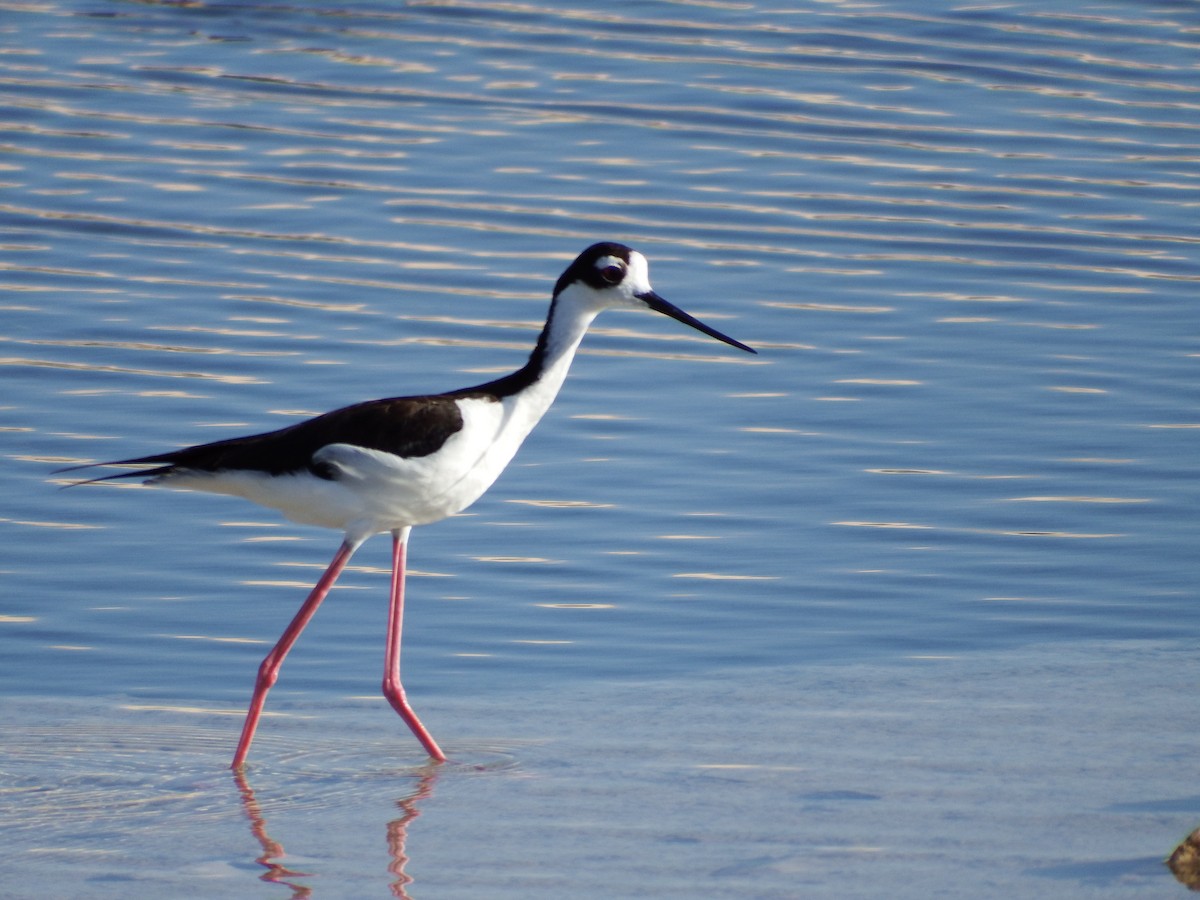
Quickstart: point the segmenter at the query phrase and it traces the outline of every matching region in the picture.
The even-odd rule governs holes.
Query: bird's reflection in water
[[[266,820],[253,790],[246,779],[243,771],[237,770],[233,774],[252,833],[262,849],[262,853],[256,858],[256,862],[268,870],[259,877],[263,881],[285,885],[292,888],[292,898],[309,898],[313,892],[312,888],[305,885],[296,883],[293,879],[310,877],[311,873],[300,872],[289,869],[281,862],[285,855],[283,846],[271,838],[267,831]]]
[[[438,769],[437,765],[433,764],[425,768],[418,780],[416,790],[395,802],[403,814],[387,824],[387,841],[391,861],[388,867],[389,872],[395,877],[390,886],[393,896],[408,900],[407,886],[414,880],[404,871],[409,859],[405,849],[408,827],[420,814],[418,803],[432,796]]]
[[[283,863],[286,855],[283,846],[269,835],[265,816],[253,790],[250,786],[243,771],[237,770],[233,774],[252,833],[263,851],[254,860],[268,870],[259,876],[261,881],[289,886],[292,898],[310,898],[315,890],[297,880],[313,877],[314,873],[292,870]],[[420,815],[419,802],[431,796],[437,776],[437,765],[430,765],[419,772],[415,789],[395,802],[403,814],[387,824],[386,836],[390,859],[388,870],[393,877],[391,888],[392,895],[403,900],[411,900],[407,889],[414,879],[404,871],[409,859],[405,849],[409,824]]]

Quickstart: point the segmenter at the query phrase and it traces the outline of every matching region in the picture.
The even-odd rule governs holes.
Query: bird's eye
[[[625,268],[624,264],[614,263],[600,268],[599,273],[601,278],[606,284],[613,285],[618,284],[623,278],[625,274]]]

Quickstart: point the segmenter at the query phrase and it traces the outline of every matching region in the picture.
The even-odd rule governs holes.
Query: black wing
[[[203,444],[143,457],[72,467],[63,471],[109,465],[143,465],[151,468],[103,476],[80,483],[126,478],[159,477],[180,470],[207,472],[245,470],[277,475],[306,470],[325,476],[313,463],[313,455],[322,447],[338,442],[386,452],[405,458],[424,457],[436,451],[463,425],[461,413],[454,399],[446,394],[421,397],[403,397],[369,401],[342,408],[275,431]]]

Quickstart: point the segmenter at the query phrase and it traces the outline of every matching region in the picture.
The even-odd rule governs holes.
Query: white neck
[[[563,384],[577,349],[589,325],[603,306],[595,302],[594,292],[586,288],[576,292],[568,287],[553,303],[548,321],[526,366],[509,376],[459,393],[463,414],[476,423],[474,433],[485,441],[481,455],[464,456],[467,476],[457,483],[455,511],[465,508],[487,489],[512,458],[521,444],[549,408]]]
[[[567,288],[554,300],[550,315],[539,341],[539,348],[529,362],[538,366],[535,379],[517,395],[524,417],[532,418],[529,429],[539,420],[552,403],[564,382],[577,350],[588,328],[602,308],[594,303],[588,289]]]

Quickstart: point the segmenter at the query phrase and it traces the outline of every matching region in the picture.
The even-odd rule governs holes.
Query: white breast
[[[162,480],[166,486],[234,495],[280,511],[295,522],[340,529],[363,536],[437,521],[467,508],[493,484],[546,408],[540,404],[529,405],[530,394],[523,392],[525,403],[514,397],[501,400],[471,398],[457,400],[464,426],[431,455],[407,459],[382,451],[341,443],[327,445],[314,454],[314,460],[336,470],[336,478],[326,480],[306,471],[281,476],[243,470],[208,473],[179,472]]]
[[[424,457],[407,458],[350,444],[330,443],[314,453],[314,460],[336,470],[336,478],[326,480],[306,471],[281,476],[247,470],[206,473],[177,470],[159,480],[172,487],[235,495],[277,510],[293,521],[343,530],[353,538],[434,522],[466,509],[492,485],[556,397],[587,327],[604,304],[598,292],[576,286],[561,293],[546,341],[545,359],[537,380],[505,398],[473,397],[455,399],[464,423],[438,450]]]

